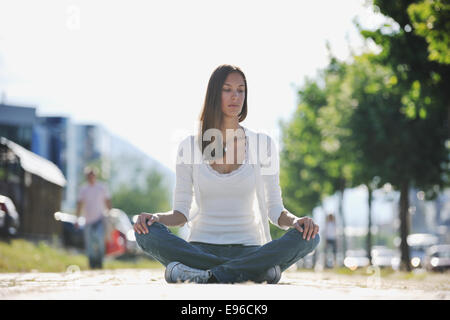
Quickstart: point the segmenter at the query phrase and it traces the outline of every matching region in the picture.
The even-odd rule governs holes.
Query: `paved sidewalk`
[[[153,300],[158,299],[220,300],[277,299],[287,300],[292,299],[432,299],[450,299],[450,274],[434,275],[421,280],[388,280],[371,276],[349,276],[323,272],[284,272],[280,284],[274,285],[248,283],[231,285],[219,284],[167,284],[164,279],[163,269],[144,270],[140,269],[119,270],[79,271],[75,268],[65,273],[8,273],[0,274],[0,299],[149,299]]]

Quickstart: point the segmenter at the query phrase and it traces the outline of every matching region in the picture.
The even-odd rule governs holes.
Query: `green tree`
[[[370,115],[379,120],[375,136],[380,144],[380,161],[377,165],[382,173],[382,177],[390,181],[400,192],[400,228],[402,269],[411,270],[407,240],[409,232],[409,202],[408,195],[410,187],[415,186],[424,190],[428,198],[432,197],[448,183],[449,156],[446,144],[448,125],[448,92],[450,71],[448,66],[428,59],[428,45],[425,39],[414,32],[414,25],[408,13],[408,8],[414,1],[397,1],[375,0],[374,5],[385,15],[392,18],[399,26],[398,30],[392,26],[385,25],[374,31],[362,30],[361,32],[364,37],[373,39],[382,49],[381,53],[371,57],[371,61],[390,68],[394,74],[390,79],[392,84],[387,95],[386,106],[373,111]]]
[[[113,207],[121,209],[129,215],[134,215],[143,212],[147,212],[152,213],[169,211],[171,206],[170,201],[170,194],[168,188],[164,183],[162,174],[155,169],[151,169],[147,170],[139,170],[145,177],[145,182],[143,186],[132,182],[137,180],[137,178],[130,177],[130,183],[122,183],[112,195],[112,201]]]
[[[400,105],[401,96],[391,89],[396,81],[391,70],[387,67],[371,62],[371,54],[355,55],[353,63],[348,67],[344,85],[349,87],[352,110],[347,126],[351,132],[352,152],[354,156],[353,185],[364,184],[368,191],[368,231],[366,241],[366,248],[368,257],[371,262],[372,236],[371,232],[372,224],[372,194],[375,189],[387,182],[385,171],[393,166],[386,164],[387,159],[396,161],[390,158],[392,151],[397,145],[393,144],[389,133],[395,128],[400,114],[395,112],[393,105]]]
[[[280,178],[286,206],[290,210],[299,215],[310,214],[314,208],[320,204],[324,197],[331,195],[337,192],[339,196],[338,212],[344,232],[346,226],[343,211],[343,197],[345,188],[351,187],[352,175],[354,160],[350,148],[349,132],[345,124],[348,120],[351,111],[348,107],[348,94],[341,85],[346,72],[346,65],[332,58],[328,68],[321,72],[317,81],[307,80],[299,91],[300,103],[290,122],[282,124],[283,140],[282,162]],[[346,250],[345,231],[343,237],[343,252]]]
[[[326,104],[326,98],[324,90],[319,87],[317,83],[307,79],[305,84],[299,92],[301,101],[291,120],[281,124],[282,128],[283,148],[281,152],[280,177],[280,183],[283,190],[283,199],[287,209],[300,216],[308,215],[321,202],[321,195],[331,193],[333,189],[331,185],[322,183],[323,178],[326,174],[324,168],[319,165],[323,159],[318,159],[321,139],[319,129],[317,125],[318,109]]]

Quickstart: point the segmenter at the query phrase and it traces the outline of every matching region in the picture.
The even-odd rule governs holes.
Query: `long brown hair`
[[[246,78],[242,70],[238,67],[233,65],[224,64],[217,67],[212,74],[209,80],[203,107],[200,115],[199,138],[200,147],[203,155],[204,148],[211,142],[205,141],[202,138],[206,130],[214,128],[220,130],[223,119],[223,115],[221,107],[222,97],[222,87],[228,75],[233,72],[239,73],[243,78],[245,86],[245,96],[242,110],[239,116],[239,122],[241,122],[247,117],[247,83]]]

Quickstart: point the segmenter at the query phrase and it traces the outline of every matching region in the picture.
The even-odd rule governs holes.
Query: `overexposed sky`
[[[296,89],[306,76],[314,76],[317,70],[326,66],[329,60],[325,42],[330,42],[333,53],[341,59],[348,57],[350,45],[357,53],[363,43],[352,21],[357,16],[362,26],[371,27],[380,24],[383,18],[364,5],[365,0],[265,1],[216,1],[212,0],[170,1],[105,1],[91,0],[83,1],[67,0],[41,1],[1,0],[0,5],[0,92],[6,95],[6,103],[37,107],[38,115],[57,115],[70,116],[74,122],[96,123],[127,140],[174,171],[176,146],[181,137],[193,131],[196,127],[210,75],[217,66],[225,63],[238,65],[247,76],[249,112],[243,125],[256,130],[262,130],[277,137],[279,119],[288,119],[296,108]]]

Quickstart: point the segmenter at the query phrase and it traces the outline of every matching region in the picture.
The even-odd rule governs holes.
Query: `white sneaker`
[[[167,265],[165,272],[165,278],[168,283],[186,282],[201,283],[205,283],[209,280],[212,274],[210,270],[202,270],[189,267],[179,262],[172,262]]]
[[[281,270],[279,266],[277,265],[273,267],[269,269],[268,269],[264,277],[263,282],[265,281],[266,282],[269,284],[274,284],[278,283],[281,278]]]

